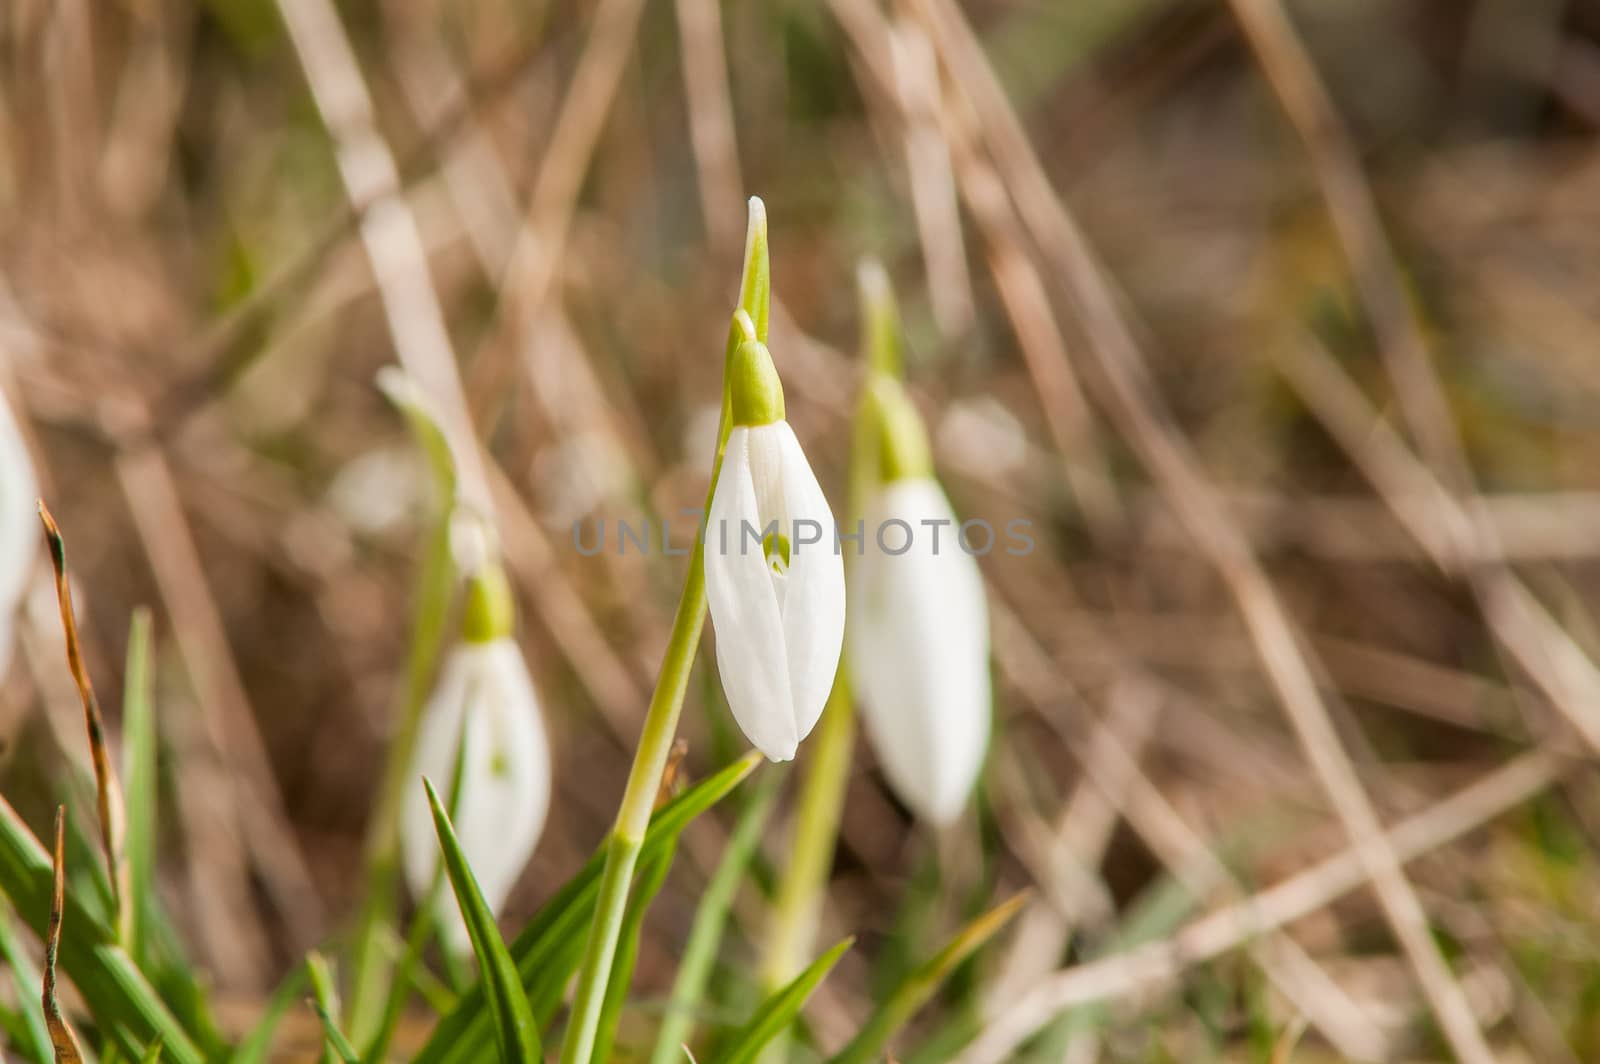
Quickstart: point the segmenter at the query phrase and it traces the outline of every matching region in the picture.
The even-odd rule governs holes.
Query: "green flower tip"
[[[907,479],[933,476],[930,442],[923,420],[903,386],[893,378],[878,373],[870,385],[862,416],[874,418],[877,435],[880,479],[884,483]]]
[[[786,415],[782,384],[767,346],[759,340],[747,339],[738,346],[729,368],[729,391],[733,426],[759,426],[783,420]]]
[[[770,313],[771,278],[766,208],[759,197],[752,196],[749,201],[747,235],[739,301],[739,306],[749,315],[754,325],[756,338],[764,342],[767,338]]]
[[[515,606],[510,584],[502,566],[491,562],[483,566],[469,578],[463,621],[463,637],[467,642],[484,643],[510,637],[514,630]]]
[[[376,386],[389,402],[407,417],[418,418],[433,426],[439,426],[443,421],[430,399],[413,376],[399,366],[387,365],[378,370],[375,376]]]
[[[893,297],[887,272],[882,263],[875,258],[867,257],[859,261],[857,268],[858,287],[862,300],[863,306],[869,314],[873,309],[889,303]]]
[[[862,322],[862,341],[865,358],[870,369],[898,378],[902,373],[899,317],[887,271],[878,260],[867,258],[859,263],[857,273],[858,288],[860,295]]]

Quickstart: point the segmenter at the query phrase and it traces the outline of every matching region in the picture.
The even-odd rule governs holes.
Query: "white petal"
[[[716,636],[717,661],[724,691],[735,719],[751,743],[775,762],[792,759],[798,742],[782,624],[770,572],[760,544],[742,533],[745,521],[758,531],[762,527],[751,470],[750,428],[736,427],[730,433],[712,502],[703,551],[707,599]]]
[[[890,483],[871,507],[866,552],[852,574],[851,671],[861,698],[867,734],[893,788],[918,815],[936,824],[948,823],[960,814],[979,772],[989,736],[991,718],[988,623],[981,576],[974,559],[959,546],[954,516],[942,491],[930,478]],[[892,517],[906,522],[913,530],[911,549],[897,556],[881,552],[873,538],[876,528]],[[936,551],[932,528],[923,521],[941,521]],[[891,546],[899,546],[899,529],[885,537]]]
[[[779,530],[785,536],[790,534],[790,516],[784,489],[784,479],[786,472],[785,436],[792,440],[794,435],[785,421],[773,424],[751,427],[742,430],[746,433],[749,466],[755,497],[755,507],[764,527],[768,522],[776,522]]]
[[[419,777],[426,774],[444,798],[449,792],[457,757],[457,740],[465,741],[461,781],[453,823],[463,851],[489,907],[498,913],[520,876],[540,836],[548,812],[551,786],[550,751],[532,684],[519,648],[508,639],[457,646],[446,661],[437,690],[424,711],[412,777],[403,809],[402,840],[405,874],[414,896],[422,897],[430,885],[440,856],[432,819]],[[438,899],[438,914],[454,947],[466,949],[469,941],[452,892],[446,883]]]
[[[25,592],[41,535],[36,503],[39,488],[31,459],[5,399],[0,394],[0,674],[9,655],[12,616]]]
[[[802,740],[816,724],[833,684],[841,652],[845,625],[845,587],[842,553],[836,552],[834,516],[796,437],[786,421],[762,428],[777,438],[782,464],[782,488],[791,548],[782,614],[797,737]],[[823,536],[819,543],[801,543],[800,521],[815,522]],[[807,527],[802,534],[809,537],[816,529]]]

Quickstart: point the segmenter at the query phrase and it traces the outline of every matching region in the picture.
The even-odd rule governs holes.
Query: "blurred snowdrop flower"
[[[551,798],[551,755],[533,684],[521,652],[512,637],[513,605],[503,572],[492,560],[479,569],[470,580],[463,639],[447,654],[435,692],[424,708],[401,821],[403,868],[414,898],[427,898],[441,856],[421,776],[438,782],[443,793],[456,792],[452,817],[462,848],[490,909],[500,911],[541,836]],[[436,914],[453,948],[463,952],[471,947],[466,928],[449,890],[435,897]]]
[[[592,513],[611,500],[625,498],[634,483],[628,455],[614,437],[597,430],[568,433],[556,446],[542,450],[532,465],[533,496],[540,500],[541,510],[550,524],[567,525]]]
[[[375,537],[387,535],[399,529],[419,507],[421,493],[416,475],[418,462],[410,448],[395,446],[371,449],[344,464],[337,472],[325,495],[328,505],[343,521],[361,535]]]
[[[16,422],[2,394],[0,394],[0,676],[5,672],[12,649],[14,619],[24,593],[37,549],[40,527],[37,509],[38,483],[31,459]]]
[[[952,403],[937,427],[939,454],[951,464],[975,478],[988,479],[1010,475],[1024,468],[1028,458],[1028,445],[1025,430],[1014,414],[991,395]]]
[[[731,427],[711,504],[703,550],[707,597],[716,635],[716,655],[723,688],[736,721],[754,746],[773,761],[788,761],[819,718],[837,671],[845,620],[845,588],[832,511],[785,416],[781,384],[765,344],[748,338],[738,349],[729,367]]]
[[[881,482],[866,505],[867,529],[909,527],[909,535],[867,536],[864,553],[852,570],[849,664],[862,706],[867,733],[894,791],[917,815],[936,825],[948,825],[960,815],[979,775],[990,733],[989,627],[982,579],[973,556],[959,546],[959,523],[943,490],[932,475],[925,432],[909,399],[894,380],[882,376],[875,381],[863,416],[877,418]]]

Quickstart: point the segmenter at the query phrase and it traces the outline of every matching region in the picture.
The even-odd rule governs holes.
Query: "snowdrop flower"
[[[867,733],[892,788],[917,815],[938,826],[950,823],[960,814],[980,772],[990,732],[989,628],[982,580],[974,558],[959,545],[959,524],[941,487],[932,475],[926,439],[918,415],[896,382],[884,376],[874,383],[865,414],[880,419],[879,454],[882,482],[866,508],[867,528],[863,555],[852,568],[849,664],[861,703]]]
[[[401,821],[403,868],[414,898],[426,898],[441,856],[431,814],[419,777],[427,776],[443,795],[450,795],[459,763],[461,778],[452,818],[462,848],[490,909],[498,912],[522,872],[542,832],[551,797],[551,756],[534,689],[522,654],[512,638],[512,602],[502,569],[491,561],[470,579],[463,640],[448,653],[436,688],[423,713]],[[438,892],[436,913],[452,946],[463,953],[471,942],[449,889]]]
[[[739,347],[729,367],[731,427],[711,504],[703,550],[707,598],[716,635],[716,654],[723,687],[734,717],[752,744],[773,761],[788,761],[819,718],[836,673],[843,639],[845,587],[832,512],[793,432],[786,421],[781,384],[765,344],[749,338]]]
[[[0,675],[4,674],[11,653],[14,617],[24,593],[37,548],[40,526],[37,514],[38,483],[28,451],[4,396],[0,393]]]

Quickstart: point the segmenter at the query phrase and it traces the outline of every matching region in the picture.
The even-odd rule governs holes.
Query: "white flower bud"
[[[510,638],[503,636],[483,641],[465,640],[449,652],[435,691],[423,712],[401,820],[403,870],[414,897],[425,898],[440,860],[439,847],[421,776],[433,780],[443,796],[450,793],[461,743],[459,791],[452,817],[461,846],[489,907],[498,913],[520,876],[542,832],[551,797],[551,756],[533,685],[520,650]],[[464,952],[471,945],[455,900],[447,887],[436,897],[436,914],[455,948]]]
[[[845,620],[845,593],[842,559],[836,548],[833,514],[790,426],[782,419],[763,424],[739,424],[730,431],[707,523],[704,553],[707,598],[716,634],[716,654],[723,687],[735,719],[749,740],[772,761],[790,760],[821,714],[838,666]]]
[[[862,707],[866,732],[894,790],[916,814],[934,824],[946,825],[960,815],[978,776],[990,734],[989,628],[982,579],[973,557],[959,546],[959,524],[941,487],[929,476],[914,476],[885,483],[869,507],[865,552],[851,574],[850,670]],[[898,555],[884,551],[871,530],[882,529],[885,521],[902,522],[911,530],[908,549]],[[897,530],[885,536],[890,551],[902,542]]]

